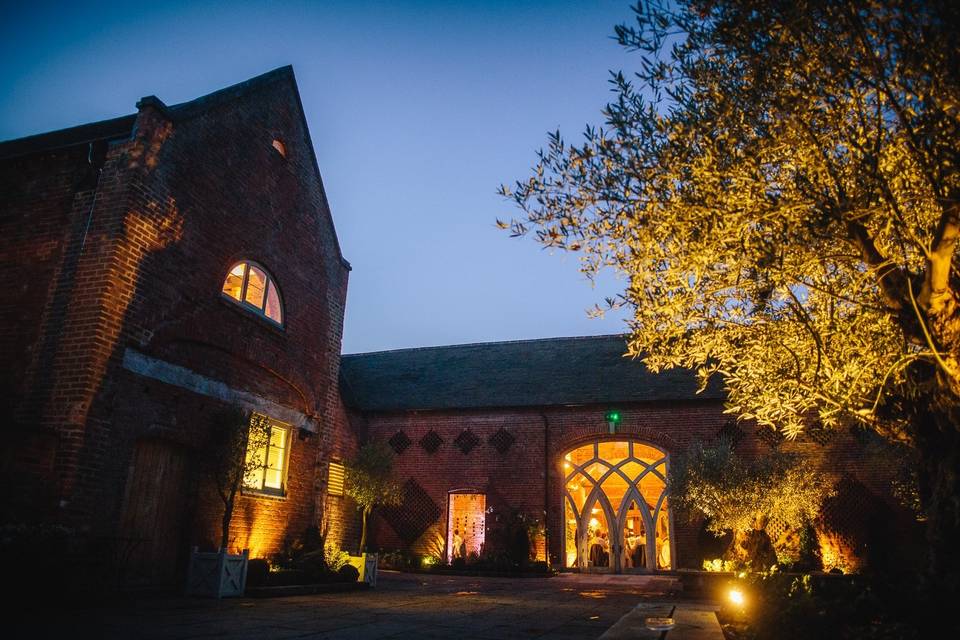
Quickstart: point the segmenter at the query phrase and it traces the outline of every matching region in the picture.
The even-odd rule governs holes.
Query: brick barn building
[[[674,519],[664,483],[669,456],[695,440],[734,434],[742,450],[759,456],[770,443],[733,427],[722,413],[722,394],[715,387],[697,395],[691,375],[681,372],[652,375],[638,362],[623,358],[624,340],[615,337],[555,339],[403,350],[340,357],[349,265],[341,253],[291,67],[285,67],[187,103],[168,106],[152,95],[139,101],[135,114],[0,144],[0,278],[9,285],[0,303],[0,398],[7,409],[8,441],[0,465],[7,491],[2,504],[4,522],[57,522],[84,536],[108,538],[127,548],[128,575],[143,584],[176,584],[191,545],[212,545],[219,540],[220,500],[201,472],[205,438],[217,413],[235,405],[264,418],[272,430],[262,469],[248,479],[232,520],[229,545],[266,557],[313,525],[346,549],[358,540],[357,511],[337,487],[339,465],[365,440],[384,440],[395,450],[397,475],[404,487],[404,505],[382,511],[373,529],[376,546],[450,558],[456,551],[479,552],[495,519],[512,512],[540,522],[536,555],[556,566],[611,571],[652,571],[699,565],[698,528]],[[815,461],[829,459],[872,497],[879,486],[852,444],[829,448],[811,442],[798,444]]]
[[[147,581],[170,582],[190,545],[219,541],[220,501],[198,476],[207,424],[223,406],[238,405],[268,417],[273,425],[271,464],[256,487],[238,500],[230,538],[256,556],[268,553],[324,516],[334,537],[353,522],[353,513],[323,506],[323,464],[330,456],[347,456],[356,445],[337,388],[341,338],[349,265],[341,255],[292,70],[288,66],[185,104],[167,106],[154,96],[142,99],[133,115],[0,144],[0,278],[17,283],[0,302],[0,358],[4,363],[0,388],[12,435],[3,457],[3,472],[17,488],[5,517],[46,517],[91,535],[110,535],[129,542],[135,571]]]

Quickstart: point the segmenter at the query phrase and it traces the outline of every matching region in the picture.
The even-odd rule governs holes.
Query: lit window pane
[[[285,452],[281,449],[270,448],[267,459],[267,465],[268,469],[277,470],[282,470],[283,468],[284,458]]]
[[[599,453],[599,457],[609,464],[613,465],[627,458],[629,454],[629,443],[625,441],[617,442],[602,442],[598,444]]]
[[[246,464],[255,464],[261,466],[264,464],[266,456],[266,445],[252,449],[248,448],[246,454]]]
[[[228,274],[223,285],[222,292],[240,301],[244,272],[247,263],[238,263]]]
[[[248,449],[246,456],[247,463],[255,467],[244,479],[244,485],[248,488],[259,490],[268,489],[282,491],[284,482],[285,467],[287,463],[287,450],[289,446],[290,430],[282,425],[271,424],[268,439],[262,446],[252,449]]]
[[[268,286],[266,307],[265,310],[265,315],[278,323],[282,323],[282,314],[279,297],[276,290],[275,284],[271,281]]]
[[[275,448],[284,449],[286,446],[286,442],[287,430],[280,427],[275,427],[271,429],[270,438],[270,444],[271,448]]]
[[[268,488],[278,489],[282,489],[282,470],[276,469],[265,469],[265,479],[264,486]]]
[[[244,478],[244,485],[249,488],[258,489],[262,488],[262,486],[264,475],[264,470],[262,467],[251,470]]]
[[[243,306],[249,311],[255,311],[282,326],[284,313],[280,294],[271,276],[263,269],[244,261],[233,266],[223,282],[222,292],[237,301],[245,303]]]
[[[266,276],[264,272],[256,267],[250,266],[248,273],[248,279],[245,297],[245,301],[259,308],[263,308],[264,293],[266,286]]]

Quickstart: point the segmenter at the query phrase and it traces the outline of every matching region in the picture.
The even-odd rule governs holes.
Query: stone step
[[[673,617],[674,627],[666,633],[666,640],[723,640],[724,636],[714,611],[708,608],[682,604],[674,605],[663,603],[641,603],[622,617],[601,636],[599,640],[654,639],[661,639],[663,632],[646,628],[646,620],[650,617]]]

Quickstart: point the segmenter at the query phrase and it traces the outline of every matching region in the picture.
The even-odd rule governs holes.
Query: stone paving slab
[[[671,617],[676,625],[666,633],[666,640],[725,640],[715,612],[712,608],[681,603],[677,605],[650,603],[640,603],[600,636],[600,640],[625,640],[629,639],[652,640],[661,638],[663,632],[649,629],[646,625],[647,617]]]

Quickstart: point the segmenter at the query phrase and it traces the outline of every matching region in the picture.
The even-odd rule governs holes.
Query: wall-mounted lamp
[[[315,436],[315,433],[303,427],[298,428],[298,439],[302,441],[307,440]]]
[[[620,412],[615,410],[611,410],[606,413],[605,418],[607,422],[610,435],[617,433],[618,426],[621,421],[621,416]]]

